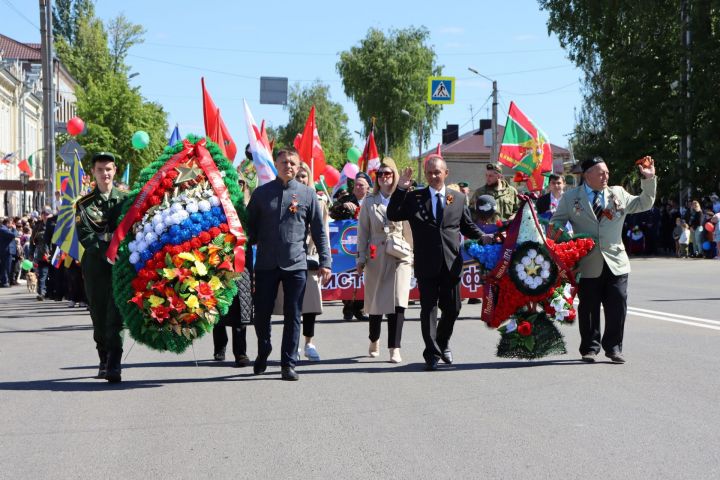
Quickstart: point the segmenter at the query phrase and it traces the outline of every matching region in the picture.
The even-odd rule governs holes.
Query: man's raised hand
[[[408,167],[403,169],[398,182],[398,188],[406,190],[410,188],[412,184],[412,179],[413,173],[412,168]]]

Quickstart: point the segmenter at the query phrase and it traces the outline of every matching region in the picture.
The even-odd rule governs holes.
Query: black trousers
[[[267,357],[272,350],[271,339],[271,317],[280,282],[282,282],[284,295],[283,311],[284,315],[284,324],[281,351],[281,365],[295,367],[300,333],[302,303],[306,286],[307,270],[287,271],[277,268],[272,270],[255,270],[255,293],[254,297],[255,311],[255,328],[258,340],[258,357]]]
[[[621,353],[627,307],[627,290],[628,274],[614,275],[606,263],[604,263],[601,275],[596,278],[581,278],[578,289],[579,305],[578,309],[579,317],[579,327],[581,338],[581,342],[579,350],[581,355],[592,352],[599,353],[601,348],[607,353]],[[604,310],[605,324],[604,334],[601,339],[600,322],[600,310],[601,304]]]
[[[242,356],[246,355],[247,348],[246,333],[246,328],[245,324],[240,326],[234,326],[230,327],[232,331],[232,349],[235,360],[237,360]],[[213,331],[214,354],[225,350],[228,343],[228,337],[226,327],[221,325],[216,325]]]
[[[395,307],[395,313],[391,314],[387,314],[388,328],[388,348],[401,348],[402,331],[405,317],[404,314],[405,309],[402,307]],[[369,340],[372,342],[378,341],[381,334],[382,315],[369,315]]]
[[[437,276],[417,278],[418,287],[420,295],[421,311],[420,315],[422,335],[425,343],[424,357],[427,363],[434,356],[438,356],[448,347],[455,323],[461,308],[460,285],[460,277],[452,275],[444,264]],[[437,318],[438,305],[441,311],[441,316],[439,322]]]

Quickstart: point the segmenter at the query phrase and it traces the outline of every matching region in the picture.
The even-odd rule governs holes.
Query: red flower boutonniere
[[[355,219],[357,220],[359,217],[360,212],[361,208],[362,207],[358,206],[355,211],[354,216]]]
[[[289,208],[288,206],[289,211],[293,214],[297,213],[299,204],[297,199],[297,195],[293,193],[291,202]]]
[[[375,259],[377,255],[377,247],[374,245],[370,245],[369,247],[370,259]]]
[[[450,204],[451,206],[454,201],[454,196],[452,194],[448,194],[446,197],[448,207]]]

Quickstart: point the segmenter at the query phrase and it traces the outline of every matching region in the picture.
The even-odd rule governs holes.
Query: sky
[[[202,2],[158,0],[97,0],[95,13],[106,21],[122,13],[132,22],[145,26],[145,43],[132,47],[126,61],[137,74],[131,81],[146,99],[160,103],[168,113],[170,128],[178,123],[181,134],[203,133],[203,124],[200,79],[204,75],[206,84],[237,144],[247,143],[242,101],[246,98],[258,124],[262,118],[273,127],[283,126],[289,118],[284,106],[259,104],[260,76],[288,77],[291,84],[307,85],[318,79],[330,86],[331,100],[341,104],[348,115],[350,132],[360,131],[368,119],[360,119],[352,101],[345,95],[336,65],[340,52],[359,44],[370,28],[387,30],[423,26],[431,32],[428,44],[434,48],[444,76],[457,77],[455,104],[444,106],[430,143],[435,144],[441,141],[441,129],[447,124],[459,124],[461,134],[478,127],[480,118],[490,118],[492,83],[469,72],[468,66],[497,81],[499,93],[498,122],[504,125],[511,100],[547,133],[552,143],[565,147],[574,126],[575,109],[581,106],[581,72],[568,59],[556,36],[547,34],[547,15],[534,0],[379,1],[371,0],[356,3],[337,1],[270,1],[261,2],[206,0]],[[38,1],[34,0],[0,0],[1,33],[23,42],[40,42]],[[365,139],[353,132],[354,144],[362,149]]]

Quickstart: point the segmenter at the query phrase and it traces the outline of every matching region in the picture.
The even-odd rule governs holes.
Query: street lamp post
[[[417,182],[418,184],[422,183],[422,150],[424,131],[424,123],[423,119],[419,119],[418,136],[418,146],[417,169]],[[416,119],[405,109],[401,109],[401,113],[414,120]]]
[[[492,139],[492,154],[491,163],[497,162],[498,160],[497,129],[497,114],[498,98],[497,81],[490,78],[480,73],[476,70],[468,66],[468,70],[475,74],[492,82],[492,94],[493,98],[492,109],[492,121],[491,125]]]

